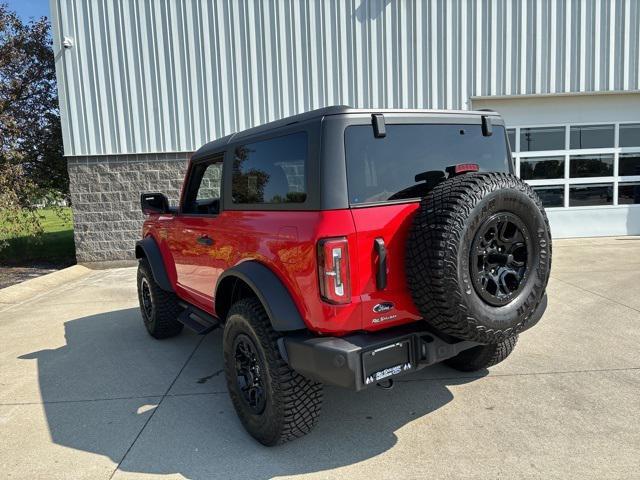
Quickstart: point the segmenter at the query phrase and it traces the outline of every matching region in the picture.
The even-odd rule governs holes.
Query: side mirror
[[[164,194],[160,193],[141,193],[141,207],[142,211],[145,215],[156,214],[161,214],[170,212],[169,206],[169,202],[167,198]]]

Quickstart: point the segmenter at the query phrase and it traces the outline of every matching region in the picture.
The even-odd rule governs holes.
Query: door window
[[[191,172],[183,208],[183,213],[217,215],[220,211],[220,199],[223,157],[219,157],[209,162],[205,162],[194,165]]]

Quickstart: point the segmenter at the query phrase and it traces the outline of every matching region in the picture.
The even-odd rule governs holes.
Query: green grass
[[[0,265],[25,266],[36,263],[75,263],[75,250],[73,236],[73,228],[71,208],[62,208],[62,216],[52,209],[42,209],[38,211],[40,221],[44,231],[42,235],[35,236],[19,236],[8,239],[8,246],[0,249]]]

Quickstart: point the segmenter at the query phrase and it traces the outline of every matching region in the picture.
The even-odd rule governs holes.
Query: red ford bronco
[[[221,138],[200,148],[191,158],[178,208],[171,208],[164,194],[142,194],[141,203],[146,217],[142,240],[137,243],[139,301],[145,326],[155,339],[176,336],[185,325],[201,335],[223,325],[223,358],[228,390],[237,413],[247,431],[264,445],[274,445],[307,434],[318,420],[324,383],[359,390],[375,384],[389,388],[395,378],[442,361],[457,370],[482,370],[505,359],[514,348],[519,334],[539,321],[546,307],[546,287],[551,267],[551,236],[542,203],[529,185],[515,177],[503,120],[493,111],[360,110],[337,106],[301,114]]]

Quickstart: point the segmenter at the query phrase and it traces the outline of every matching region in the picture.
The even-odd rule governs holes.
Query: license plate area
[[[365,385],[369,385],[403,373],[413,369],[411,361],[411,343],[410,339],[405,339],[371,350],[367,351],[362,354],[364,381]]]

